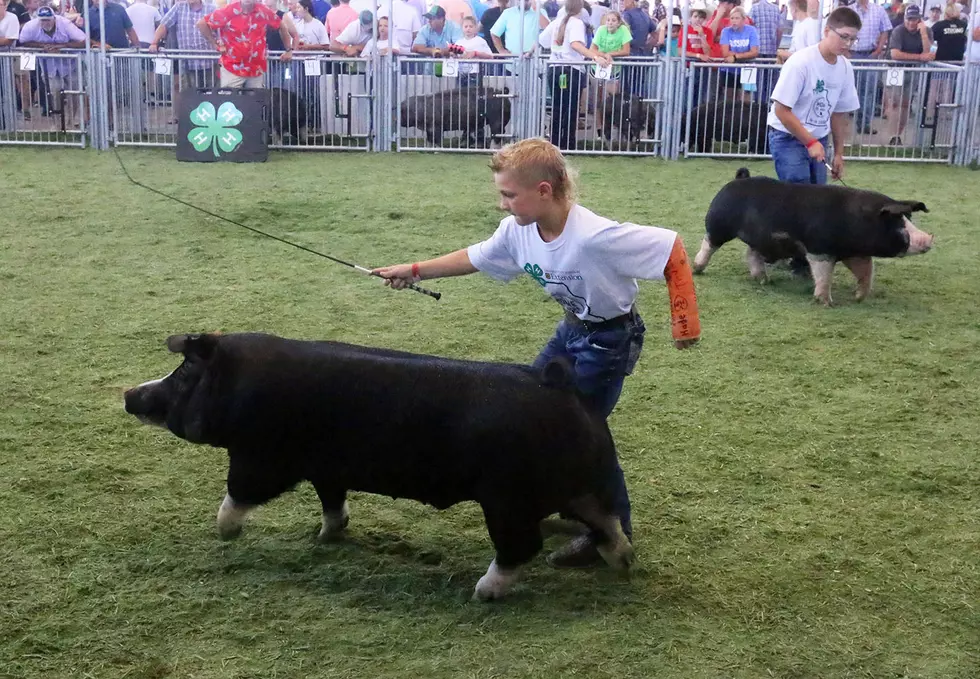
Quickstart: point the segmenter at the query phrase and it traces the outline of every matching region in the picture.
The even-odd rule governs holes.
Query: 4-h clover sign
[[[216,158],[220,156],[218,149],[228,153],[233,152],[243,141],[242,132],[235,128],[245,117],[232,101],[221,104],[216,112],[213,104],[208,101],[203,101],[190,113],[190,120],[196,126],[186,136],[196,151],[203,152],[210,147]]]
[[[268,128],[269,92],[264,89],[244,89],[215,87],[181,91],[178,95],[177,108],[178,124],[176,157],[180,162],[265,162],[268,157]]]

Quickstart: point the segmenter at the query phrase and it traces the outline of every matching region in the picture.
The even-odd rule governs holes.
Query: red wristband
[[[419,263],[417,262],[412,264],[411,270],[412,276],[417,280],[421,280]]]
[[[815,144],[819,144],[820,143],[818,139],[814,138],[809,142],[805,145],[808,150],[811,147]]]

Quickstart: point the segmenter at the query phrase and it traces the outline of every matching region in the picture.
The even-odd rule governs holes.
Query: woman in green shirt
[[[607,67],[612,64],[613,58],[629,56],[632,36],[628,27],[623,21],[619,12],[611,10],[603,14],[603,24],[596,32],[590,50],[596,63],[592,70],[593,77],[599,67]],[[621,74],[621,66],[616,66],[611,73],[609,80],[605,82],[605,87],[600,87],[600,94],[616,94],[619,90],[619,81]]]

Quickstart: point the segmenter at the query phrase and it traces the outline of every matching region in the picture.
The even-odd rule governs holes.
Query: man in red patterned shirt
[[[247,88],[262,88],[267,64],[266,28],[278,29],[287,49],[279,59],[287,62],[292,59],[291,38],[286,26],[275,12],[255,0],[240,0],[228,4],[201,19],[197,25],[203,36],[221,54],[220,87]],[[216,40],[214,30],[219,32]]]

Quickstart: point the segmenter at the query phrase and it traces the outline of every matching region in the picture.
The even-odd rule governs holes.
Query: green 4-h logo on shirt
[[[543,287],[547,285],[547,284],[544,278],[544,273],[540,265],[527,263],[524,266],[524,270],[538,282]]]
[[[815,95],[822,93],[826,91],[825,84],[823,80],[817,80],[816,85],[813,91]]]
[[[242,112],[231,102],[222,103],[216,113],[212,102],[203,102],[190,113],[190,120],[196,126],[188,134],[187,139],[198,152],[203,152],[210,146],[215,156],[219,158],[218,148],[227,153],[233,152],[241,143],[243,139],[242,133],[236,127],[244,118]]]

